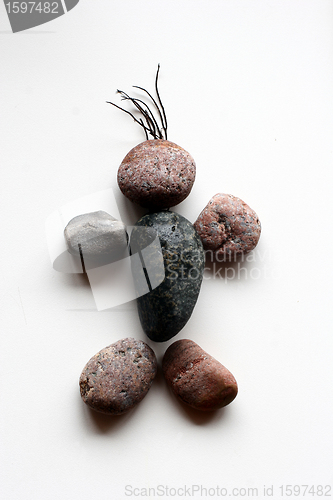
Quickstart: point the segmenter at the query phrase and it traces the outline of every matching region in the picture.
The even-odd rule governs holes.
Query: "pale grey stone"
[[[97,211],[74,217],[68,224],[64,231],[65,238],[69,252],[73,255],[89,258],[101,258],[119,253],[127,247],[128,239],[125,225],[120,221],[103,211]]]

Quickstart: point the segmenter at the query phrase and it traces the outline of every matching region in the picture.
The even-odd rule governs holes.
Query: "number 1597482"
[[[58,14],[59,3],[58,1],[50,2],[35,2],[31,1],[27,2],[14,1],[6,3],[7,12],[13,14],[20,13],[24,14],[27,13],[31,13],[35,12],[48,14],[49,13],[54,14]]]

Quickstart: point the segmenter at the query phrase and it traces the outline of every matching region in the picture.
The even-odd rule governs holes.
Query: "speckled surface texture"
[[[162,342],[168,340],[177,334],[185,325],[191,316],[199,294],[204,270],[204,255],[201,241],[192,224],[185,217],[173,212],[164,211],[145,215],[137,223],[132,233],[130,243],[132,251],[145,248],[149,242],[144,232],[140,231],[140,227],[150,227],[153,233],[158,235],[163,255],[165,274],[164,281],[155,289],[137,299],[138,311],[142,327],[149,338],[157,342]]]
[[[175,342],[169,346],[163,358],[162,366],[165,379],[175,395],[183,402],[196,409],[206,411],[216,410],[225,406],[232,402],[236,397],[238,390],[237,383],[233,375],[218,361],[210,355],[205,352],[201,347],[191,340],[184,339]]]
[[[117,179],[120,188],[124,195],[132,201],[144,207],[155,210],[169,208],[178,204],[188,196],[192,188],[195,178],[196,168],[194,160],[189,153],[179,146],[169,141],[157,139],[155,140],[147,140],[133,148],[126,156],[119,167]]]
[[[122,250],[127,247],[127,243],[128,239],[125,225],[104,211],[97,211],[74,217],[67,225],[64,231],[64,235],[69,252],[74,255],[80,255],[79,245],[84,256],[89,257],[95,257],[104,256],[117,251]]]
[[[205,250],[211,250],[216,258],[221,261],[228,260],[247,254],[257,246],[261,232],[261,224],[257,215],[246,203],[239,198],[232,195],[219,193],[214,195],[202,212],[200,214],[194,225],[202,241]]]
[[[146,395],[156,374],[157,366],[156,356],[153,351],[146,343],[130,338],[125,338],[114,343],[100,351],[88,361],[82,372],[79,382],[81,396],[83,400],[90,408],[103,413],[114,415],[120,415],[137,405]]]

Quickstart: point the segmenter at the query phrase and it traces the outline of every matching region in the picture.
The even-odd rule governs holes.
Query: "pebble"
[[[163,373],[167,383],[179,400],[196,409],[206,411],[216,410],[225,406],[232,402],[236,397],[238,390],[237,383],[233,375],[218,361],[210,355],[205,352],[201,347],[191,340],[184,339],[175,342],[169,346],[164,355],[162,363]]]
[[[81,396],[84,402],[91,408],[100,412],[112,415],[120,415],[131,409],[143,399],[149,390],[157,371],[157,360],[154,352],[146,343],[130,338],[124,338],[103,349],[90,359],[82,371],[79,382]]]
[[[64,231],[65,238],[69,252],[73,255],[80,256],[80,247],[83,258],[96,258],[115,255],[127,248],[128,238],[125,225],[120,221],[116,219],[104,211],[97,211],[74,217],[67,225]]]
[[[122,192],[127,198],[143,207],[155,210],[159,210],[172,207],[183,201],[189,194],[191,190],[195,179],[196,167],[194,160],[189,153],[179,146],[169,141],[157,139],[144,141],[132,149],[126,156],[122,162],[118,170],[118,184]]]
[[[163,211],[148,214],[144,216],[136,223],[131,235],[130,245],[132,254],[140,251],[147,247],[153,238],[154,234],[158,236],[162,250],[165,276],[161,284],[144,295],[138,297],[137,302],[139,316],[143,330],[150,339],[156,342],[164,342],[176,335],[185,325],[191,316],[199,294],[203,276],[204,266],[204,254],[201,241],[192,224],[185,217],[173,212]],[[158,282],[160,269],[157,265],[150,265],[148,276],[150,282]],[[149,228],[151,233],[146,236],[142,228]],[[154,262],[154,257],[150,256],[150,261]],[[156,250],[156,261],[157,263],[158,250]],[[154,276],[155,268],[157,276]],[[134,271],[134,283],[136,277]]]
[[[227,194],[217,193],[209,202],[197,219],[194,225],[202,241],[204,249],[212,251],[217,260],[222,261],[236,259],[241,255],[245,255],[255,248],[259,240],[261,232],[261,224],[257,215],[246,203],[239,198],[232,195]]]

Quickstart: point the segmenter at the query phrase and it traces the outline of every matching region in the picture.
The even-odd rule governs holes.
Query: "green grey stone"
[[[152,340],[158,342],[166,341],[175,336],[185,325],[191,316],[199,294],[203,276],[204,266],[204,253],[201,240],[192,224],[185,217],[173,212],[163,211],[145,215],[137,222],[132,231],[130,243],[132,254],[138,253],[145,269],[150,292],[138,297],[137,302],[139,315],[142,327],[148,337]],[[161,267],[158,261],[162,250],[165,277],[161,283]],[[140,279],[136,279],[136,271],[134,267],[133,274],[139,296],[140,294]],[[149,263],[145,258],[147,246],[150,248],[149,257]],[[156,248],[156,234],[160,244]],[[156,288],[154,288],[154,283],[160,283]]]

